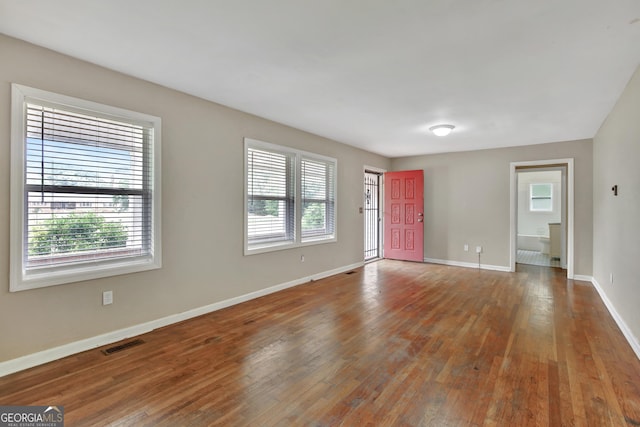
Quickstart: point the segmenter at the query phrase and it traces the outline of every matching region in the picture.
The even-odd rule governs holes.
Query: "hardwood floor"
[[[517,274],[386,260],[365,265],[351,274],[342,274],[287,290],[141,335],[145,343],[105,357],[98,348],[0,379],[0,404],[64,405],[66,426],[124,425],[325,426],[335,425],[356,426],[477,426],[640,426],[640,364],[590,283],[566,280],[563,270],[521,265]]]

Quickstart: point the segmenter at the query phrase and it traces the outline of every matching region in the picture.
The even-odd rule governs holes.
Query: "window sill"
[[[331,243],[337,242],[337,238],[335,235],[330,238],[323,238],[311,239],[301,242],[296,243],[292,242],[269,244],[259,245],[249,248],[245,247],[244,254],[246,256],[277,251],[322,244]]]
[[[129,259],[116,261],[112,260],[104,263],[93,263],[84,265],[80,264],[72,266],[40,268],[25,272],[11,272],[10,292],[14,292],[82,281],[150,270],[161,268],[161,260],[157,257],[142,257],[135,259]]]

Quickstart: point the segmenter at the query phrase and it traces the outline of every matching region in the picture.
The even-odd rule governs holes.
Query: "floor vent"
[[[355,271],[348,271],[350,272],[346,272],[345,274],[350,275],[356,273]]]
[[[131,341],[115,346],[102,350],[103,355],[110,355],[114,353],[119,352],[132,347],[143,344],[145,342],[141,339],[138,339]]]

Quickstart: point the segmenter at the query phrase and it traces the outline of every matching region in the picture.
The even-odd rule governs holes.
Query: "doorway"
[[[536,167],[516,168],[517,194],[516,263],[549,267],[566,268],[566,166],[557,167]]]
[[[382,180],[382,172],[378,172],[369,170],[365,170],[364,175],[364,206],[363,210],[364,216],[364,260],[369,261],[377,259],[382,257],[381,208]]]
[[[553,258],[559,258],[560,267],[567,269],[567,278],[574,279],[574,167],[572,158],[537,161],[517,162],[511,162],[510,242],[510,271],[516,271],[516,261],[518,257],[518,247],[523,246],[522,241],[527,239],[527,234],[537,236],[539,251],[551,251],[551,233],[554,233],[554,247]],[[522,232],[518,243],[518,222],[519,204],[528,203],[531,210],[548,208],[549,203],[553,203],[553,186],[543,185],[526,188],[526,198],[519,197],[519,190],[518,177],[520,172],[532,171],[551,171],[556,170],[561,171],[560,195],[562,217],[559,225],[555,220],[547,223],[546,230],[544,225],[539,224],[534,226],[533,233]],[[536,184],[549,184],[549,182],[537,182]],[[546,237],[550,240],[540,239],[540,236]],[[530,244],[534,244],[529,236]],[[551,192],[551,201],[548,197]]]

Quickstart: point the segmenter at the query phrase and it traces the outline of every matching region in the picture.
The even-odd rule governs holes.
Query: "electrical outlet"
[[[104,291],[102,295],[102,304],[105,305],[109,305],[113,303],[113,291]]]
[[[464,251],[467,252],[469,251],[469,246],[470,245],[466,244],[464,246]]]
[[[476,253],[478,254],[482,253],[482,246],[476,246]]]
[[[609,278],[610,284],[613,284],[613,273],[610,273]]]
[[[304,262],[303,263],[305,262],[305,257],[306,256],[302,255],[300,257],[300,262]]]

